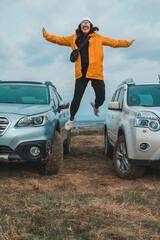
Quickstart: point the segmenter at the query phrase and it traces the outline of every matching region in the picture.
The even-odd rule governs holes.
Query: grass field
[[[19,165],[0,165],[0,240],[67,240],[77,239],[88,240],[105,240],[109,239],[116,240],[127,240],[134,239],[138,240],[145,239],[160,239],[160,170],[152,169],[148,169],[143,178],[136,180],[123,180],[118,178],[115,173],[113,168],[111,159],[107,159],[104,155],[103,136],[77,136],[72,138],[72,145],[71,154],[65,156],[63,165],[58,175],[50,176],[42,176],[38,174],[35,166],[23,164]]]

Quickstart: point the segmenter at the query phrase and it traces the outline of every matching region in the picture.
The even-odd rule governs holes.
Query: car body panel
[[[45,144],[48,144],[49,142],[53,142],[54,134],[55,130],[59,131],[61,134],[64,143],[66,141],[68,134],[64,127],[69,118],[69,113],[68,109],[62,109],[59,107],[61,99],[60,95],[58,94],[56,88],[52,86],[47,86],[50,100],[49,99],[49,104],[43,104],[5,103],[0,103],[0,131],[1,129],[0,136],[0,161],[5,161],[10,160],[11,153],[8,154],[6,151],[5,148],[14,153],[18,148],[22,145],[26,146],[27,142],[30,147],[32,143],[33,144],[38,144],[43,148],[45,148]],[[23,118],[40,116],[46,114],[47,122],[43,125],[17,126],[18,122]],[[22,82],[16,83],[12,82],[10,83],[4,82],[5,85],[10,84],[18,86],[21,86]],[[25,84],[28,86],[39,86],[38,83],[30,84],[31,83],[23,83],[23,87]],[[40,157],[36,159],[36,158],[31,159],[27,158],[25,160],[37,160],[41,161]],[[21,159],[23,154],[19,155],[16,155],[18,160],[23,160]],[[4,83],[0,82],[0,86]],[[56,101],[57,105],[54,105]],[[3,129],[6,128],[3,133]],[[12,157],[13,159],[13,153]]]
[[[135,126],[135,120],[138,112],[147,112],[155,114],[158,118],[160,123],[160,106],[129,106],[127,102],[127,97],[129,85],[124,83],[119,87],[116,90],[113,96],[111,101],[114,99],[119,89],[123,87],[124,91],[122,108],[117,109],[117,103],[112,104],[110,101],[105,124],[107,129],[108,139],[111,145],[114,147],[119,135],[124,134],[126,142],[128,159],[136,160],[141,161],[146,160],[159,162],[160,158],[160,147],[159,143],[160,135],[160,129],[157,131],[152,131],[147,127],[143,127]],[[146,150],[141,149],[140,146],[143,143],[148,144]],[[148,86],[153,84],[144,84],[138,84],[139,85],[144,86],[148,85]],[[135,87],[137,84],[133,84]],[[110,109],[111,105],[113,108]],[[114,108],[115,104],[115,110]],[[159,93],[160,95],[160,90]]]

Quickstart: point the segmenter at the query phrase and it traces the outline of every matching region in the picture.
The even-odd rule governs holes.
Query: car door
[[[116,119],[114,118],[115,112],[115,110],[108,109],[107,118],[107,127],[108,135],[110,142],[113,142],[114,136],[114,124],[113,119]],[[111,102],[112,102],[116,101],[114,100],[117,99],[119,94],[119,90],[116,90],[112,97]]]
[[[117,140],[118,136],[118,132],[120,125],[122,115],[122,111],[124,98],[124,87],[123,87],[118,90],[118,94],[116,96],[115,101],[119,102],[119,105],[120,109],[118,110],[114,110],[112,116],[113,132],[113,138],[114,144]]]
[[[123,106],[124,94],[124,87],[123,87],[117,90],[116,91],[113,96],[111,101],[114,102],[119,102],[120,109],[116,110],[109,110],[108,113],[108,126],[107,124],[108,131],[108,135],[111,143],[112,142],[114,145],[117,139],[117,135],[119,127],[119,124],[121,116],[121,110]]]
[[[65,129],[65,124],[68,119],[68,114],[69,116],[68,110],[64,109],[63,110],[60,106],[61,101],[62,103],[62,99],[58,92],[54,89],[53,88],[54,94],[54,100],[55,108],[55,112],[58,116],[58,118],[60,122],[60,131],[63,139],[64,141],[67,137],[67,131]]]

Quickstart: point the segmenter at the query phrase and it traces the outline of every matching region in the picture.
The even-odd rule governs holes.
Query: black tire
[[[104,152],[106,156],[113,157],[113,148],[109,142],[108,137],[107,129],[105,127],[104,134],[104,145],[105,149],[104,147]]]
[[[125,138],[123,135],[119,137],[115,145],[113,157],[113,162],[115,170],[117,174],[120,178],[127,179],[136,179],[142,177],[145,171],[145,167],[141,166],[130,165],[128,161],[127,150],[126,145]]]
[[[69,154],[71,150],[71,131],[67,131],[67,133],[68,135],[66,140],[63,145],[64,153],[65,154]]]
[[[57,131],[55,131],[53,142],[51,149],[49,149],[47,153],[46,162],[40,164],[40,169],[39,169],[41,174],[45,175],[49,175],[56,174],[59,172],[61,165],[63,161],[63,141],[61,136],[59,132]]]

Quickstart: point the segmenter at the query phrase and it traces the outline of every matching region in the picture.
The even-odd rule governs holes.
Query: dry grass
[[[11,166],[0,164],[0,187],[1,191],[0,200],[0,240],[37,240],[41,239],[54,240],[70,240],[74,239],[91,240],[103,240],[110,239],[114,240],[147,239],[160,239],[160,170],[148,170],[142,179],[134,180],[123,180],[118,178],[115,173],[113,168],[111,159],[107,159],[103,153],[103,136],[77,136],[72,139],[72,153],[64,158],[64,162],[59,174],[52,176],[42,176],[37,173],[36,166],[23,164]]]

